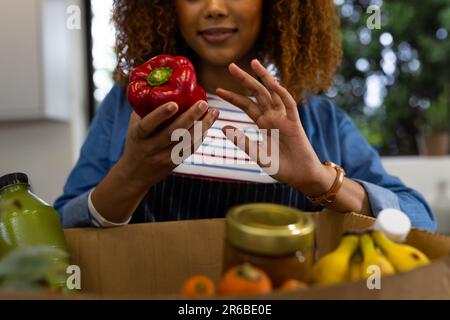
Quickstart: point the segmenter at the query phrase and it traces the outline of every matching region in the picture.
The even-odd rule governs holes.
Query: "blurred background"
[[[325,93],[335,104],[348,112],[367,139],[379,152],[388,171],[425,195],[437,214],[441,231],[450,231],[450,159],[449,155],[450,115],[450,0],[409,1],[395,0],[333,0],[341,18],[344,53],[344,59],[333,88]],[[110,23],[112,0],[5,0],[0,3],[0,38],[2,46],[0,68],[0,175],[17,170],[29,173],[35,192],[48,202],[53,202],[60,193],[69,172],[75,161],[91,120],[98,106],[113,85],[112,72],[115,66],[114,43],[114,30]],[[371,4],[380,7],[380,29],[370,29],[367,20],[372,14],[366,11]]]

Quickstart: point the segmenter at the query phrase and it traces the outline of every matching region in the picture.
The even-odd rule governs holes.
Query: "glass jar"
[[[46,203],[31,192],[27,175],[22,173],[13,173],[0,177],[0,258],[19,247],[38,246],[46,246],[60,249],[66,253],[68,252],[63,230],[59,216],[55,209]],[[59,258],[54,257],[52,260],[56,269],[66,271],[66,267],[69,263],[68,258]],[[64,277],[59,275],[50,286],[65,287],[65,273]]]
[[[224,272],[233,266],[247,262],[265,271],[271,279],[274,287],[279,287],[285,280],[296,279],[308,283],[314,259],[314,224],[312,218],[306,213],[290,207],[274,204],[258,203],[237,206],[230,209],[225,220],[226,225],[223,270]]]

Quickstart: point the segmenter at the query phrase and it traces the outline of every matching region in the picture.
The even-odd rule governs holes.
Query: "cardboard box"
[[[224,219],[213,219],[139,224],[110,229],[67,229],[66,234],[73,262],[81,267],[81,284],[83,292],[99,298],[126,298],[149,299],[156,298],[173,299],[182,298],[177,295],[182,282],[195,273],[209,275],[217,284],[221,275],[224,223]],[[415,229],[409,235],[407,242],[421,250],[434,261],[431,265],[408,272],[382,278],[380,290],[369,290],[365,281],[346,283],[336,286],[320,287],[290,292],[277,292],[267,295],[246,296],[243,298],[270,299],[450,299],[450,237]],[[355,214],[342,214],[326,211],[312,214],[316,224],[316,235],[317,255],[320,256],[334,249],[337,245],[342,233],[351,230],[362,230],[371,226],[375,219]]]

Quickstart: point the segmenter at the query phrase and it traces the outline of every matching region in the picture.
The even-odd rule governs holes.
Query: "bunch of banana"
[[[419,250],[409,245],[396,243],[390,240],[381,231],[370,231],[362,234],[345,234],[336,250],[322,257],[314,266],[312,272],[312,281],[317,284],[322,285],[328,285],[335,284],[351,280],[367,279],[372,273],[370,266],[378,266],[382,276],[390,275],[396,272],[404,272],[430,263],[429,259]]]
[[[398,272],[405,272],[413,269],[419,267],[427,265],[431,262],[424,253],[417,249],[409,245],[396,243],[387,238],[384,233],[378,231],[374,231],[370,234],[375,241],[378,246],[383,252],[388,259],[393,265]]]
[[[348,280],[356,281],[361,279],[362,271],[362,256],[358,249],[352,257],[350,262],[350,266],[349,271]]]
[[[356,269],[351,272],[350,279],[353,280],[366,279],[373,273],[370,269],[371,266],[378,266],[380,270],[380,275],[383,276],[393,274],[395,273],[395,269],[393,265],[379,249],[375,247],[374,241],[370,235],[365,233],[360,236],[360,247],[361,261],[359,262],[354,258],[351,264],[351,269]]]
[[[348,278],[351,257],[358,248],[359,244],[359,235],[355,234],[347,234],[342,237],[339,245],[336,250],[324,256],[313,265],[312,274],[312,281],[317,284],[322,285],[328,285],[340,283],[346,281]]]

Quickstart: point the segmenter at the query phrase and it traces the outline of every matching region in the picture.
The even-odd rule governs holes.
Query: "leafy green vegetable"
[[[16,249],[5,256],[0,261],[0,291],[32,291],[62,288],[65,282],[66,274],[66,270],[68,255],[65,251],[57,248],[46,246],[30,246]]]

